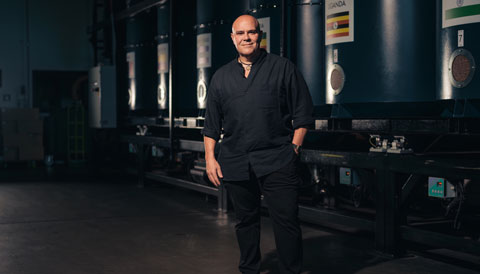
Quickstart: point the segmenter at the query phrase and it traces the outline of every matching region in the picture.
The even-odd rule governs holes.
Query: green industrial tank
[[[230,37],[232,24],[236,17],[245,13],[248,9],[248,0],[231,1],[213,0],[197,0],[197,23],[195,27],[197,34],[197,60],[196,64],[197,70],[197,106],[199,110],[205,109],[206,105],[207,92],[210,80],[216,70],[233,59],[236,55],[235,49]]]
[[[459,0],[437,0],[437,99],[448,102],[444,115],[448,117],[480,117],[480,76],[476,69],[480,55],[480,0],[461,1]]]
[[[157,100],[158,108],[162,116],[166,116],[165,110],[168,110],[168,105],[169,69],[169,46],[170,18],[170,0],[168,0],[165,4],[157,7],[157,34],[156,38],[157,44],[157,73],[158,77],[157,90]]]
[[[303,75],[311,93],[314,106],[321,106],[325,104],[324,64],[324,39],[323,20],[323,1],[319,0],[299,0],[295,2],[295,14],[296,14],[294,54],[297,67]]]
[[[419,117],[439,115],[434,104],[435,94],[435,1],[431,0],[426,1],[406,0],[401,1],[387,0],[364,1],[356,0],[325,0],[325,20],[324,22],[325,36],[326,82],[326,104],[332,104],[332,117],[376,118]]]
[[[126,58],[128,65],[128,104],[131,115],[156,115],[158,106],[157,102],[156,81],[156,53],[154,40],[155,34],[155,18],[155,14],[148,10],[128,18],[126,24]],[[127,8],[139,3],[141,0],[127,0]]]

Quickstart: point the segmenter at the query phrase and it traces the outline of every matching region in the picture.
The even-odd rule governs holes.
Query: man
[[[208,94],[205,124],[203,131],[208,179],[218,187],[223,182],[233,203],[237,219],[236,232],[241,254],[239,268],[242,273],[259,273],[261,257],[259,245],[260,239],[260,210],[262,193],[272,218],[279,263],[280,273],[300,273],[302,265],[302,239],[298,216],[298,192],[299,182],[295,168],[295,162],[308,127],[313,123],[312,114],[313,108],[310,94],[303,78],[292,63],[286,59],[268,53],[259,47],[262,35],[257,19],[248,15],[242,15],[233,22],[231,37],[239,56],[218,70],[212,78]],[[224,134],[217,161],[214,155],[214,149],[223,128]]]

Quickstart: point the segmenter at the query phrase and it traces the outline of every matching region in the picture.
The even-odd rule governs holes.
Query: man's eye
[[[254,31],[250,31],[247,33],[252,34],[256,34],[257,32],[255,29]]]
[[[245,33],[243,32],[238,32],[235,34],[239,35],[243,35]]]

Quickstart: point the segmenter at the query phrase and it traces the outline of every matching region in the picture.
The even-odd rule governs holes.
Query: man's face
[[[260,46],[262,32],[257,28],[257,24],[256,19],[250,16],[241,16],[233,24],[231,37],[234,44],[240,56],[250,56],[258,50]]]

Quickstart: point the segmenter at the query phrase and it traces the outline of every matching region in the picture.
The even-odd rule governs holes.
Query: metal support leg
[[[400,206],[403,207],[407,201],[409,197],[410,194],[422,177],[422,176],[414,174],[411,174],[403,185],[402,188],[400,198]]]
[[[228,195],[226,188],[222,185],[223,190],[222,194],[223,193],[222,197],[223,201],[223,212],[226,213],[228,212],[228,197],[227,193]]]
[[[395,174],[387,169],[377,170],[377,211],[375,231],[375,245],[378,250],[394,256],[398,256],[404,253],[403,247],[400,240],[400,228],[401,212],[399,206],[399,193],[395,178]]]
[[[220,212],[222,212],[223,208],[223,195],[224,187],[222,183],[218,188],[217,205],[217,210]]]
[[[385,241],[386,243],[386,252],[395,256],[399,256],[404,253],[400,235],[401,215],[399,204],[399,191],[396,180],[396,177],[394,173],[388,170],[385,176],[385,199],[386,219],[385,217],[386,225]]]
[[[217,201],[218,207],[218,211],[219,211],[223,213],[227,213],[228,209],[228,202],[227,191],[224,185],[222,183],[218,188],[218,203]]]
[[[328,187],[330,191],[328,192],[326,196],[327,201],[327,208],[332,208],[332,209],[336,207],[336,198],[335,200],[336,194],[336,189],[335,185],[337,180],[337,168],[334,166],[329,166],[327,170],[328,170]]]
[[[383,170],[376,170],[375,178],[376,194],[376,208],[375,231],[375,248],[378,250],[383,252],[386,249],[385,244],[385,223],[386,213],[384,203],[385,205],[385,196],[384,194],[385,190],[384,177],[386,171],[382,169]]]
[[[147,145],[139,143],[141,144],[137,144],[137,159],[138,165],[137,170],[138,178],[138,182],[137,186],[140,188],[143,188],[144,186],[145,172],[145,152],[146,146]]]

